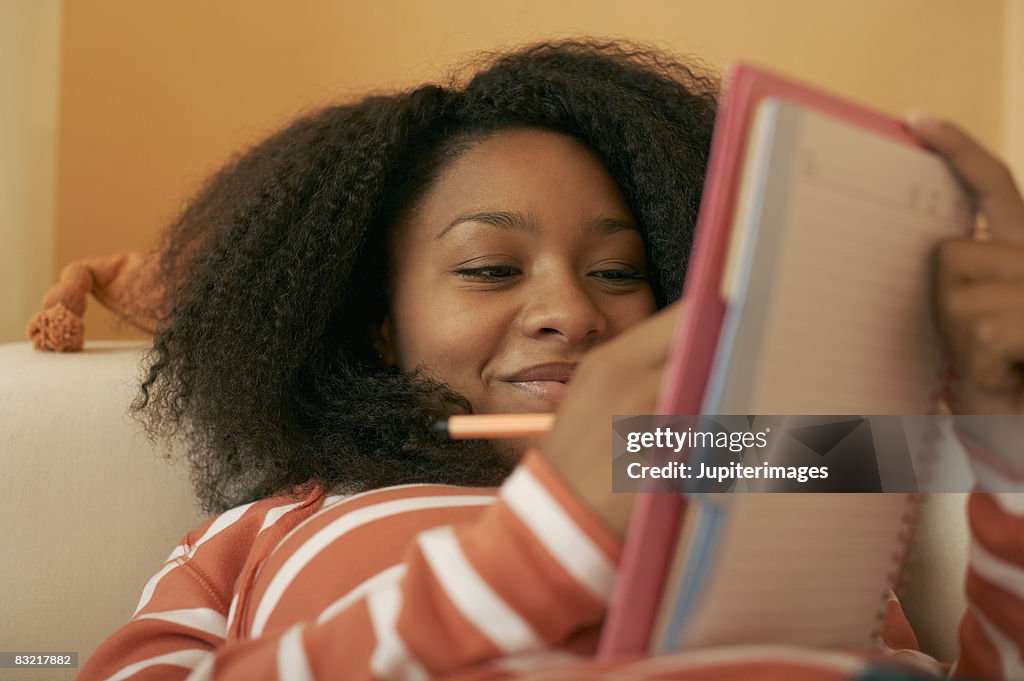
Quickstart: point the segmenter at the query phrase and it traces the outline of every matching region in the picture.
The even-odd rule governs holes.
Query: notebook
[[[932,330],[927,285],[931,248],[939,238],[969,231],[971,202],[940,158],[920,148],[899,121],[755,67],[740,65],[731,72],[719,111],[696,236],[684,290],[686,310],[669,358],[658,408],[659,414],[926,414],[940,365],[938,340]],[[598,652],[605,659],[624,654],[745,643],[780,643],[846,648],[870,643],[891,590],[900,579],[918,499],[915,495],[734,494],[692,497],[661,493],[639,495],[629,529],[619,576]]]

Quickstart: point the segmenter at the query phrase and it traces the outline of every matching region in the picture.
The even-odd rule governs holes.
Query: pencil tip
[[[433,427],[434,431],[438,434],[446,437],[449,435],[448,420],[446,419],[440,419],[435,422]]]

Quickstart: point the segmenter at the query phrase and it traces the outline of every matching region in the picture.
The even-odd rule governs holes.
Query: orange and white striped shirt
[[[81,671],[79,681],[169,679],[232,681],[339,679],[581,679],[854,679],[872,663],[853,654],[777,646],[736,647],[598,664],[591,657],[615,577],[621,542],[592,514],[538,454],[531,452],[498,491],[423,484],[389,487],[344,498],[314,491],[304,498],[274,497],[228,510],[187,535],[145,587],[133,618],[100,646]],[[967,590],[971,605],[961,630],[962,655],[956,671],[980,679],[1024,679],[1024,494],[974,494],[968,507],[975,541]],[[895,600],[882,635],[890,647],[917,646]]]

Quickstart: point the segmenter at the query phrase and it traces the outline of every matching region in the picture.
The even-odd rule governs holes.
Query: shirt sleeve
[[[497,500],[474,522],[436,527],[421,532],[406,553],[401,577],[369,590],[326,619],[300,622],[281,634],[225,642],[229,605],[224,588],[242,569],[229,556],[230,543],[239,546],[238,531],[222,552],[202,551],[213,524],[188,535],[148,586],[136,617],[104,643],[82,671],[81,679],[215,679],[219,681],[251,681],[289,678],[402,679],[432,678],[463,670],[497,658],[554,647],[595,626],[604,614],[614,581],[615,567],[621,549],[619,540],[578,500],[538,453],[529,453],[500,489]],[[244,519],[249,512],[244,506],[233,513]]]
[[[402,578],[373,589],[325,622],[297,624],[276,642],[249,641],[250,647],[273,646],[274,655],[263,659],[274,667],[260,667],[241,656],[214,663],[217,681],[284,678],[276,669],[303,669],[309,679],[423,679],[445,676],[499,658],[555,647],[601,619],[610,596],[620,547],[618,539],[590,513],[537,453],[530,453],[501,487],[496,501],[475,521],[457,525],[445,525],[421,531],[405,555]]]
[[[512,669],[488,668],[490,661],[524,659],[551,649],[564,648],[600,623],[610,598],[621,549],[620,541],[575,495],[539,454],[531,451],[500,489],[496,500],[475,521],[433,527],[419,532],[404,554],[396,579],[381,580],[326,616],[300,621],[286,630],[253,638],[225,639],[226,592],[221,590],[234,566],[228,566],[224,577],[205,579],[203,573],[217,568],[195,559],[218,561],[218,554],[202,551],[215,540],[204,540],[214,526],[192,533],[177,551],[194,557],[184,563],[197,569],[167,571],[133,621],[107,641],[83,672],[82,679],[177,679],[227,681],[298,679],[423,679],[454,676],[474,671],[501,676],[520,674]],[[786,670],[805,668],[818,658],[775,660],[776,668],[753,660],[734,660],[731,652],[723,650],[721,659],[665,661],[693,671],[693,678],[714,678],[707,666],[756,663],[760,678],[791,678]],[[179,613],[183,610],[191,615],[208,614],[208,627]],[[578,678],[586,663],[565,670],[564,678]],[[856,661],[844,661],[843,676],[859,668]],[[913,644],[890,631],[890,644]]]
[[[107,638],[90,657],[77,677],[79,681],[138,679],[183,679],[208,660],[225,642],[234,586],[249,554],[248,548],[280,519],[285,511],[297,508],[311,512],[323,494],[318,491],[299,502],[277,497],[237,507],[213,518],[184,537],[144,587],[131,620]]]
[[[993,465],[994,457],[960,431],[959,436],[971,458],[978,484],[968,501],[968,520],[972,538],[966,582],[967,610],[962,619],[959,631],[960,657],[954,668],[955,672],[966,677],[1005,681],[1024,679],[1024,480],[1013,478]]]

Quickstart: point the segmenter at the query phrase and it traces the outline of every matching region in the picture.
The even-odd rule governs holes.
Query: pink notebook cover
[[[797,103],[851,124],[913,146],[920,146],[899,120],[748,64],[738,64],[731,70],[719,106],[697,228],[683,292],[686,306],[667,364],[656,413],[699,415],[727,303],[720,296],[720,287],[749,131],[758,103],[769,97]],[[646,653],[674,543],[686,502],[681,495],[662,493],[640,494],[631,517],[619,574],[599,646],[598,657],[605,660],[625,655]]]

